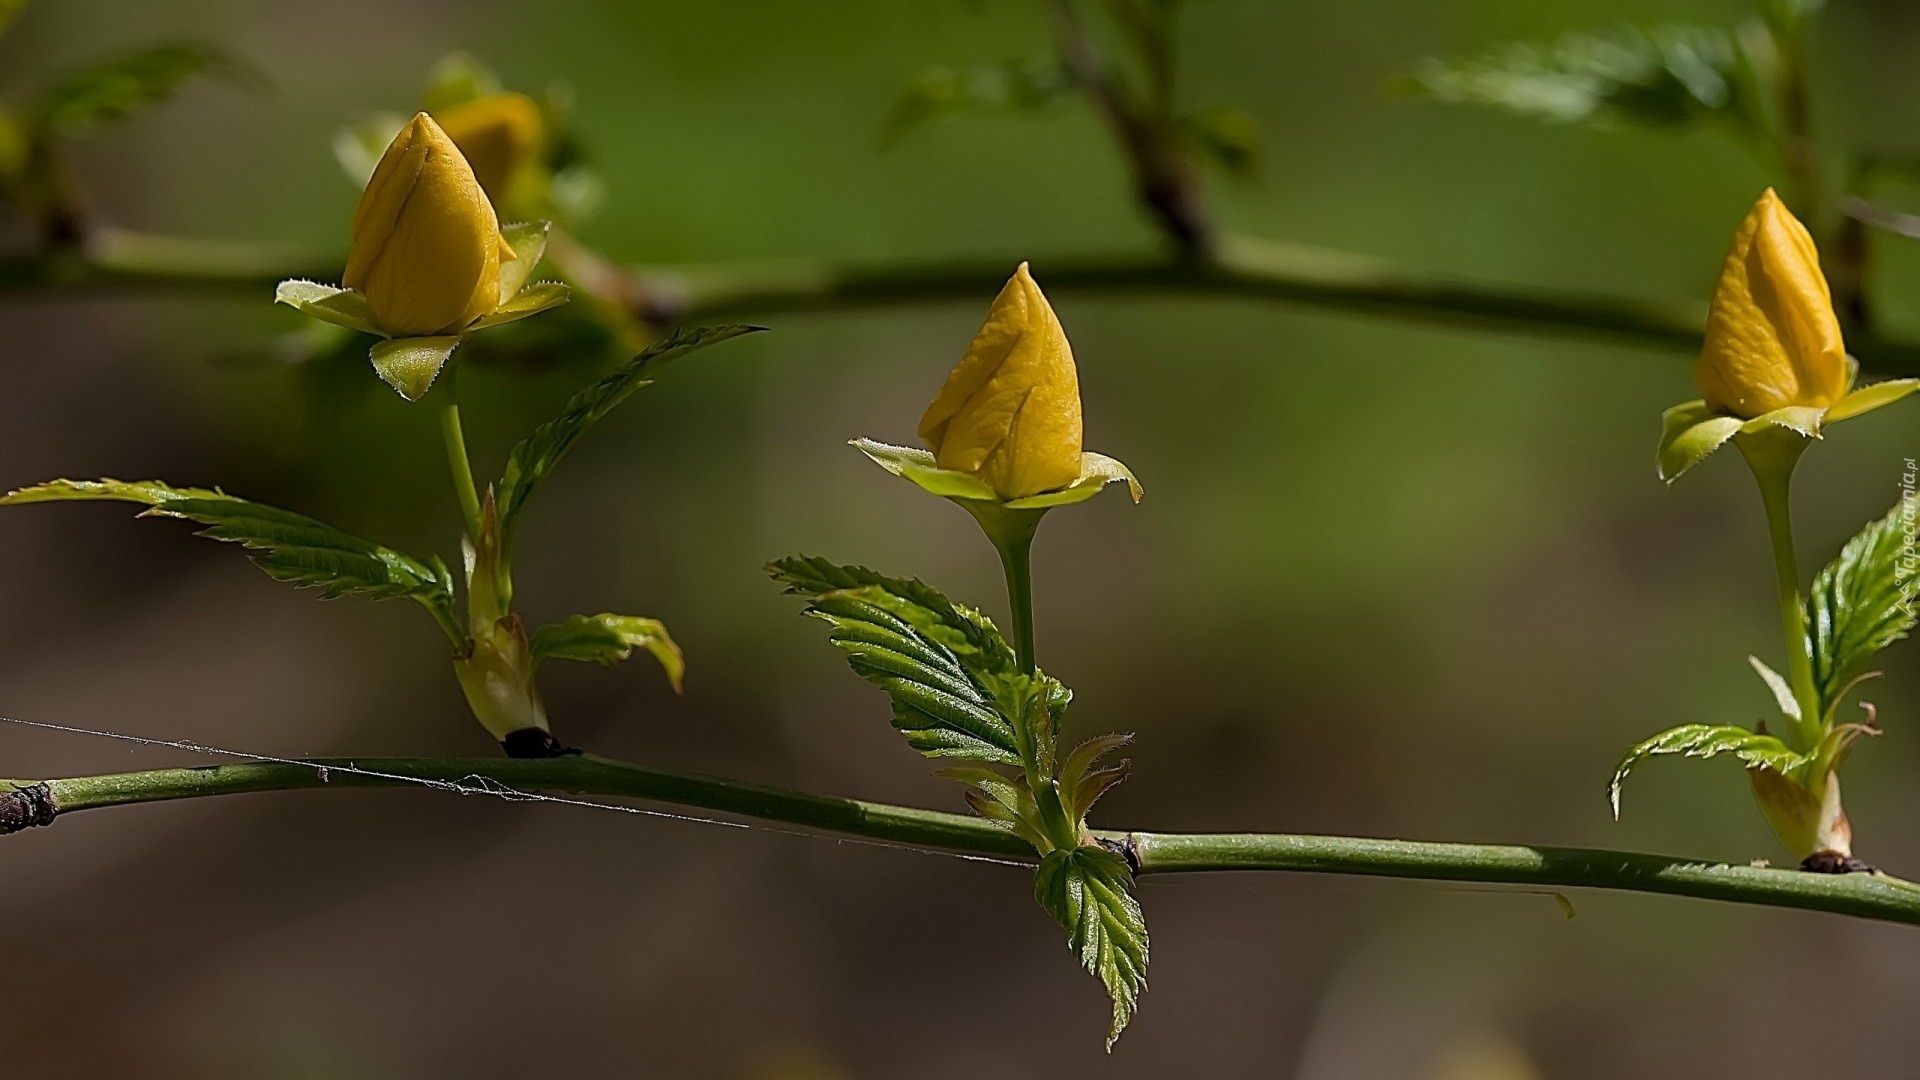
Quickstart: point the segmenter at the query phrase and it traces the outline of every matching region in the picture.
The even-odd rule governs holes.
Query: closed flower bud
[[[473,100],[442,111],[435,119],[469,163],[479,183],[496,206],[510,192],[513,180],[538,154],[543,136],[543,123],[539,105],[523,94],[507,92]]]
[[[1715,290],[1708,319],[1705,344],[1694,377],[1708,405],[1716,412],[1750,419],[1789,406],[1831,407],[1849,391],[1849,363],[1828,287],[1808,232],[1770,188],[1760,198],[1739,229]]]
[[[975,475],[1003,499],[1016,499],[1065,488],[1081,477],[1083,437],[1082,413],[1075,365],[1066,334],[1024,262],[992,303],[985,322],[923,417],[917,432],[933,451],[938,467]]]
[[[393,338],[455,334],[500,305],[500,263],[515,256],[502,235],[495,212],[465,158],[432,118],[420,112],[388,146],[363,193],[353,220],[352,241],[343,284],[364,294],[374,323]]]

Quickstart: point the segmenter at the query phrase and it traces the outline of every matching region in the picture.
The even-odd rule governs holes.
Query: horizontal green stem
[[[13,791],[13,805],[0,806],[0,822],[42,823],[78,810],[159,801],[278,790],[431,784],[473,792],[501,789],[643,799],[925,848],[1030,861],[1033,852],[1024,842],[979,818],[798,791],[640,766],[592,756],[539,759],[316,759],[310,762],[248,763],[32,781],[0,782],[0,791]],[[1126,850],[1142,875],[1203,871],[1285,871],[1333,873],[1560,888],[1601,888],[1796,908],[1920,925],[1920,886],[1893,878],[1860,874],[1839,876],[1612,851],[1274,834],[1189,834],[1103,831],[1100,838]],[[45,784],[37,820],[25,800]]]

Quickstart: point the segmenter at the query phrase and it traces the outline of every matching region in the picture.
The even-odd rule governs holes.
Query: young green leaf
[[[40,102],[41,123],[52,132],[65,137],[82,137],[165,101],[187,83],[202,76],[219,77],[233,83],[256,86],[264,84],[264,76],[225,51],[204,43],[180,43],[150,47],[68,76],[53,87]]]
[[[1631,748],[1615,769],[1609,785],[1609,798],[1615,818],[1619,817],[1621,785],[1634,767],[1648,758],[1665,755],[1679,755],[1704,759],[1732,753],[1748,768],[1768,768],[1785,775],[1809,759],[1793,751],[1777,737],[1730,725],[1688,724],[1665,731]]]
[[[765,328],[735,325],[685,331],[652,346],[621,365],[616,371],[576,394],[557,417],[543,424],[512,449],[500,486],[500,509],[503,534],[510,533],[524,504],[576,442],[589,429],[668,364],[699,349]]]
[[[182,518],[207,526],[198,535],[243,545],[252,559],[274,579],[322,590],[324,598],[353,597],[375,600],[409,597],[424,605],[458,642],[464,639],[453,616],[453,576],[437,556],[422,560],[351,535],[303,515],[206,489],[176,488],[157,481],[132,482],[105,479],[94,481],[58,480],[14,491],[0,498],[0,506],[45,502],[103,500],[129,502],[149,507],[143,514]]]
[[[1145,984],[1149,943],[1142,910],[1130,891],[1132,876],[1124,860],[1099,846],[1086,846],[1071,850],[1054,850],[1041,861],[1035,880],[1035,899],[1068,933],[1069,943],[1085,968],[1101,980],[1113,1004],[1112,1018],[1106,1046],[1110,1050],[1129,1022]]]
[[[1743,92],[1742,49],[1731,33],[1709,28],[1668,27],[1573,34],[1548,45],[1511,43],[1472,57],[1426,60],[1404,82],[1412,92],[1442,103],[1492,106],[1551,122],[1604,124],[1625,121],[1672,127],[1719,114],[1747,124],[1755,121]]]
[[[1014,651],[989,618],[974,609],[950,601],[939,590],[916,579],[887,577],[864,567],[837,565],[821,557],[792,556],[768,565],[768,572],[793,593],[814,596],[842,590],[877,587],[883,595],[879,599],[904,617],[919,617],[925,633],[942,644],[977,674],[1017,673],[1019,668]]]
[[[767,570],[793,592],[809,596],[806,613],[831,625],[830,640],[845,653],[855,672],[888,692],[893,704],[894,723],[914,748],[929,756],[954,757],[1021,765],[1023,740],[978,671],[997,674],[1002,662],[1012,667],[1011,652],[985,619],[958,608],[925,584],[886,578],[859,567],[834,567],[815,559],[790,558],[770,565]],[[975,643],[985,634],[993,637],[983,647]],[[971,663],[964,662],[959,650],[967,650]]]
[[[682,652],[659,620],[632,616],[603,613],[596,615],[575,615],[562,622],[541,627],[531,637],[529,647],[533,660],[563,659],[609,666],[629,658],[635,648],[646,649],[662,667],[675,691],[681,691],[685,664]]]
[[[1059,779],[1061,798],[1069,817],[1076,823],[1081,823],[1092,806],[1108,789],[1124,780],[1131,770],[1130,760],[1123,759],[1111,767],[1095,768],[1100,758],[1132,742],[1132,735],[1108,734],[1089,739],[1079,745],[1062,762]]]
[[[1912,559],[1907,547],[1909,520],[1902,516],[1913,505],[1903,501],[1847,542],[1837,558],[1816,574],[1809,596],[1807,623],[1817,690],[1824,708],[1830,711],[1846,686],[1862,674],[1879,651],[1907,636],[1916,624],[1916,590],[1920,590],[1920,581],[1909,562],[1903,575],[1902,559]]]

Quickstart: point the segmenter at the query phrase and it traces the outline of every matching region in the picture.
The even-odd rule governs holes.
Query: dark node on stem
[[[1139,854],[1134,835],[1130,833],[1120,840],[1101,838],[1097,841],[1104,849],[1122,858],[1128,866],[1130,874],[1137,876],[1140,872]]]
[[[1814,853],[1802,861],[1800,868],[1804,872],[1837,875],[1842,875],[1854,873],[1878,873],[1877,868],[1856,857],[1828,850]]]
[[[58,813],[48,784],[36,783],[0,794],[0,834],[8,834],[32,827],[50,825]]]
[[[519,759],[541,759],[578,755],[581,751],[567,747],[561,743],[548,731],[535,727],[527,727],[511,732],[501,740],[502,747],[508,757]]]

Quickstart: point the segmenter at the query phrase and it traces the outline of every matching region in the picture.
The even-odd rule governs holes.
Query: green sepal
[[[1130,1021],[1146,983],[1149,943],[1142,910],[1131,892],[1132,874],[1123,858],[1101,847],[1092,845],[1050,852],[1040,863],[1035,880],[1035,900],[1067,931],[1069,944],[1084,967],[1101,980],[1112,1002],[1112,1017],[1106,1043],[1109,1052]]]
[[[334,325],[382,337],[387,336],[375,325],[365,295],[357,291],[301,279],[290,279],[277,284],[274,302],[288,305],[313,318]]]
[[[59,480],[21,489],[0,497],[0,506],[62,501],[121,501],[148,507],[142,514],[181,518],[206,526],[198,535],[242,545],[257,565],[274,579],[321,590],[325,598],[351,597],[378,600],[407,597],[422,603],[446,626],[453,626],[453,575],[438,557],[420,559],[346,533],[303,515],[207,489],[174,487],[158,481],[129,482],[105,479],[88,481]]]
[[[544,256],[550,234],[551,224],[545,220],[507,225],[501,229],[502,236],[516,256],[512,259],[503,261],[500,266],[499,291],[500,309],[506,309],[524,289]],[[550,307],[565,300],[564,292],[560,299],[546,305]]]
[[[1830,423],[1853,418],[1897,401],[1920,390],[1920,378],[1906,378],[1885,381],[1855,388],[1832,407],[1827,413],[1826,421]]]
[[[1827,410],[1818,406],[1786,406],[1744,421],[1737,434],[1743,436],[1764,436],[1773,428],[1784,429],[1809,440],[1819,439]]]
[[[526,501],[583,434],[669,364],[699,349],[765,329],[757,326],[734,325],[683,331],[666,340],[656,343],[618,367],[615,371],[571,397],[556,417],[542,424],[512,449],[499,488],[502,531],[509,536]]]
[[[1676,755],[1703,759],[1732,753],[1749,769],[1768,768],[1787,776],[1812,759],[1808,756],[1795,752],[1777,737],[1730,725],[1689,724],[1669,729],[1632,747],[1616,767],[1609,784],[1609,801],[1616,819],[1620,812],[1620,796],[1622,784],[1634,767],[1653,756]]]
[[[1816,406],[1788,406],[1748,419],[1716,413],[1702,400],[1695,400],[1670,408],[1663,413],[1663,428],[1657,460],[1659,478],[1670,484],[1730,439],[1739,439],[1747,443],[1777,441],[1785,432],[1806,440],[1820,439],[1829,411]]]
[[[1714,414],[1703,399],[1684,403],[1666,410],[1662,417],[1663,427],[1657,459],[1659,479],[1670,484],[1718,448],[1739,431],[1742,421],[1735,417]]]
[[[681,692],[685,665],[683,653],[660,620],[633,616],[604,613],[596,615],[574,615],[562,622],[541,627],[531,636],[529,647],[534,662],[550,659],[562,659],[611,666],[629,658],[635,648],[645,649],[659,663],[676,693]]]
[[[379,377],[409,402],[419,400],[429,389],[462,339],[456,335],[445,336],[393,338],[376,343],[370,350],[369,358]]]
[[[1916,625],[1915,579],[1911,571],[1902,575],[1902,561],[1911,559],[1909,519],[1902,514],[1913,505],[1904,501],[1896,502],[1890,511],[1849,540],[1835,559],[1816,574],[1809,592],[1806,616],[1815,687],[1828,719],[1851,683],[1861,677],[1878,652],[1909,635]]]
[[[931,452],[862,438],[849,441],[852,445],[888,472],[909,480],[930,493],[952,499],[991,502],[1009,509],[1044,509],[1080,502],[1098,493],[1106,484],[1125,481],[1134,502],[1140,502],[1144,490],[1130,470],[1116,459],[1090,452],[1083,453],[1081,473],[1071,484],[1058,490],[1005,501],[983,481],[970,473],[940,468]]]
[[[469,333],[517,321],[559,306],[568,302],[571,294],[569,286],[559,282],[540,282],[526,286],[492,312],[479,318],[466,329]]]

